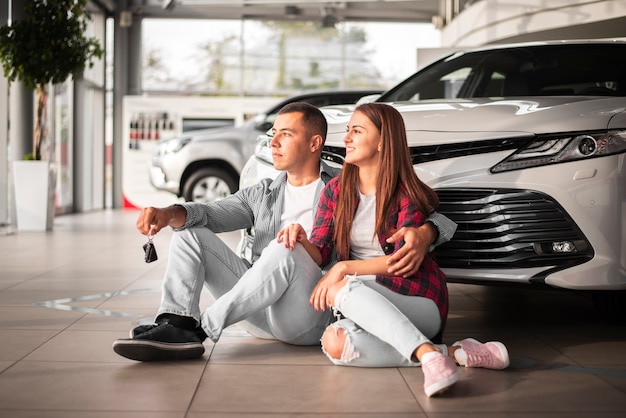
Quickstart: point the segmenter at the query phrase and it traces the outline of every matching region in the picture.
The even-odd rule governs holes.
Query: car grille
[[[508,189],[443,188],[437,190],[440,200],[439,212],[445,215],[458,224],[457,230],[451,241],[440,246],[435,253],[440,267],[472,269],[509,269],[551,266],[557,270],[588,261],[593,255],[593,250],[582,232],[559,204],[545,194],[535,191]],[[552,247],[553,243],[569,242],[576,246],[573,252],[553,252]]]

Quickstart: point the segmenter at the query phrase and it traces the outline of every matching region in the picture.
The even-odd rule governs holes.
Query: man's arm
[[[193,227],[205,227],[216,233],[228,232],[255,226],[255,214],[264,207],[265,203],[271,196],[270,186],[272,179],[264,179],[258,183],[242,189],[222,199],[208,203],[186,202],[176,204],[185,209],[187,216],[184,224],[179,227],[175,227],[174,231]]]
[[[449,241],[453,236],[457,228],[457,224],[445,216],[440,213],[436,212],[431,212],[430,216],[425,221],[426,224],[430,223],[436,230],[437,235],[435,236],[436,240],[431,241],[432,244],[429,249],[429,252],[433,251],[435,247]]]
[[[419,268],[426,254],[431,251],[437,246],[442,244],[450,240],[456,230],[457,225],[447,217],[437,212],[432,212],[424,224],[417,228],[411,227],[402,227],[386,240],[391,243],[404,239],[405,243],[401,248],[388,259],[387,263],[389,266],[388,272],[391,274],[405,277],[414,274]]]

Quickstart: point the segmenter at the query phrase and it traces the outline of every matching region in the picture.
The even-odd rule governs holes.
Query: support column
[[[128,19],[122,19],[122,14],[130,11],[129,0],[120,0],[118,10],[115,16],[114,33],[114,79],[113,102],[113,148],[112,152],[113,166],[113,208],[123,208],[123,184],[122,179],[123,165],[123,97],[128,94],[142,94],[141,77],[142,56],[141,47],[141,18],[133,14],[129,27],[127,25]],[[125,26],[120,25],[123,21]]]
[[[8,108],[9,104],[8,89],[8,81],[5,77],[0,75],[0,226],[10,224],[8,207],[9,203],[9,179],[8,156]],[[7,24],[9,15],[8,3],[0,6],[0,26]]]

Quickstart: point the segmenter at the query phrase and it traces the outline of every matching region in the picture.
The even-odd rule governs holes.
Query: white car
[[[626,70],[626,43],[573,41],[524,44],[488,47],[455,53],[425,68],[382,95],[378,100],[394,105],[404,117],[415,170],[421,178],[438,192],[441,202],[438,210],[456,222],[458,229],[452,240],[438,249],[436,257],[450,281],[480,284],[508,284],[565,289],[591,294],[599,312],[607,319],[626,321]],[[343,138],[353,106],[323,108],[330,124],[324,158],[334,164],[342,164],[345,153]],[[251,184],[274,174],[266,138],[260,138],[255,155],[243,168],[240,187]],[[240,249],[243,255],[252,230],[244,233]]]

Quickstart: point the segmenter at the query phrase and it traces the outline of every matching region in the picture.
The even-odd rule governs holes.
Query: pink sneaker
[[[421,366],[424,374],[424,391],[428,397],[439,394],[452,385],[459,379],[461,372],[459,368],[449,356],[436,352],[424,354],[422,357],[422,362]]]
[[[467,356],[465,363],[465,367],[479,367],[493,369],[503,369],[509,366],[509,358],[507,348],[500,342],[488,342],[483,344],[476,340],[471,338],[467,338],[453,344],[453,346],[460,346]]]

